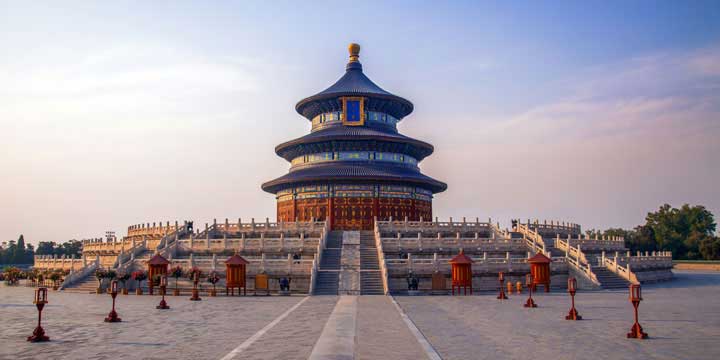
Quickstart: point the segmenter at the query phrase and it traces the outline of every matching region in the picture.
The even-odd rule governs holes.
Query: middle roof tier
[[[409,155],[420,161],[433,153],[434,148],[431,144],[397,133],[365,126],[360,127],[342,126],[334,126],[319,130],[276,146],[275,151],[277,155],[289,161],[299,156],[323,152],[344,151],[376,151],[401,153]]]

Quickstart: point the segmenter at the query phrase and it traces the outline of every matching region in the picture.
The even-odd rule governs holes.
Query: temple
[[[292,164],[287,174],[262,185],[262,189],[277,196],[277,222],[235,219],[213,220],[200,228],[192,221],[163,221],[130,225],[126,236],[83,241],[82,258],[36,256],[34,265],[37,270],[67,272],[59,288],[74,291],[100,293],[109,283],[95,279],[95,270],[108,269],[125,275],[145,271],[153,278],[174,268],[217,275],[219,281],[212,286],[245,292],[287,294],[291,292],[318,295],[357,294],[366,295],[416,292],[438,294],[496,291],[501,277],[510,290],[532,272],[534,285],[541,285],[545,291],[564,287],[570,277],[576,278],[578,287],[584,289],[608,289],[627,288],[628,284],[672,279],[672,258],[669,252],[630,253],[621,237],[588,237],[579,225],[563,221],[511,220],[511,228],[502,228],[497,221],[466,218],[444,221],[433,216],[432,205],[433,195],[448,189],[446,184],[422,174],[417,164],[433,153],[433,145],[399,134],[397,124],[414,110],[411,102],[382,89],[365,76],[359,60],[359,46],[351,43],[349,61],[344,75],[326,90],[297,102],[296,111],[311,122],[311,133],[277,146],[275,152]],[[157,278],[143,285],[143,280],[126,284],[140,293],[155,286]],[[197,284],[178,278],[173,283],[186,293]]]
[[[277,196],[277,221],[329,221],[331,230],[371,230],[375,220],[404,219],[415,221],[432,218],[432,195],[446,190],[447,185],[421,173],[418,164],[433,152],[433,145],[399,134],[397,124],[413,111],[413,104],[408,100],[383,90],[365,75],[359,59],[360,46],[352,43],[349,47],[350,58],[344,75],[330,87],[297,103],[296,111],[312,123],[310,134],[278,145],[275,150],[277,154],[292,164],[288,174],[263,184],[262,189]]]

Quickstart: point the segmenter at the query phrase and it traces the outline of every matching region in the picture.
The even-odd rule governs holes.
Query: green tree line
[[[32,244],[26,244],[23,235],[20,235],[17,241],[9,241],[0,248],[0,264],[32,264],[34,261],[33,255],[56,255],[60,256],[64,255],[69,256],[74,255],[80,258],[82,249],[82,242],[77,240],[72,240],[62,243],[58,243],[51,241],[40,241],[36,250]]]
[[[657,211],[648,213],[645,219],[645,224],[637,226],[630,230],[618,228],[611,228],[603,231],[591,230],[585,232],[590,236],[600,235],[611,236],[624,236],[626,246],[632,251],[671,251],[675,259],[700,260],[720,260],[720,239],[716,234],[716,225],[713,214],[701,205],[692,206],[685,204],[679,208],[675,208],[665,203]]]

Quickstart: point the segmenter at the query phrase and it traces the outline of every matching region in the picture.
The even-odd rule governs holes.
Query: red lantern
[[[639,303],[643,300],[641,294],[641,286],[638,284],[631,284],[629,287],[629,301],[633,304],[634,310],[634,323],[630,331],[627,335],[627,338],[631,338],[644,339],[648,338],[648,334],[644,332],[641,326],[638,321],[638,311]]]
[[[524,303],[524,307],[529,308],[536,308],[537,306],[532,297],[532,290],[534,283],[533,284],[534,279],[532,274],[527,274],[526,277],[526,285],[528,289],[528,292],[529,296],[525,304]]]
[[[577,283],[576,279],[573,276],[568,279],[568,291],[571,297],[571,308],[567,316],[566,315],[566,320],[581,320],[582,318],[578,313],[575,307],[575,303],[574,298],[576,293]]]
[[[27,341],[32,342],[40,342],[49,341],[50,339],[47,335],[46,337],[44,330],[41,325],[42,311],[46,303],[48,303],[47,298],[47,288],[42,287],[35,290],[35,294],[33,302],[38,310],[38,322],[37,326],[34,330],[32,335],[27,338]]]

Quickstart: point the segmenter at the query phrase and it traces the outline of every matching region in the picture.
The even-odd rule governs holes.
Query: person
[[[291,277],[289,280],[287,277],[283,277],[279,279],[280,289],[282,291],[290,291],[290,289]]]

